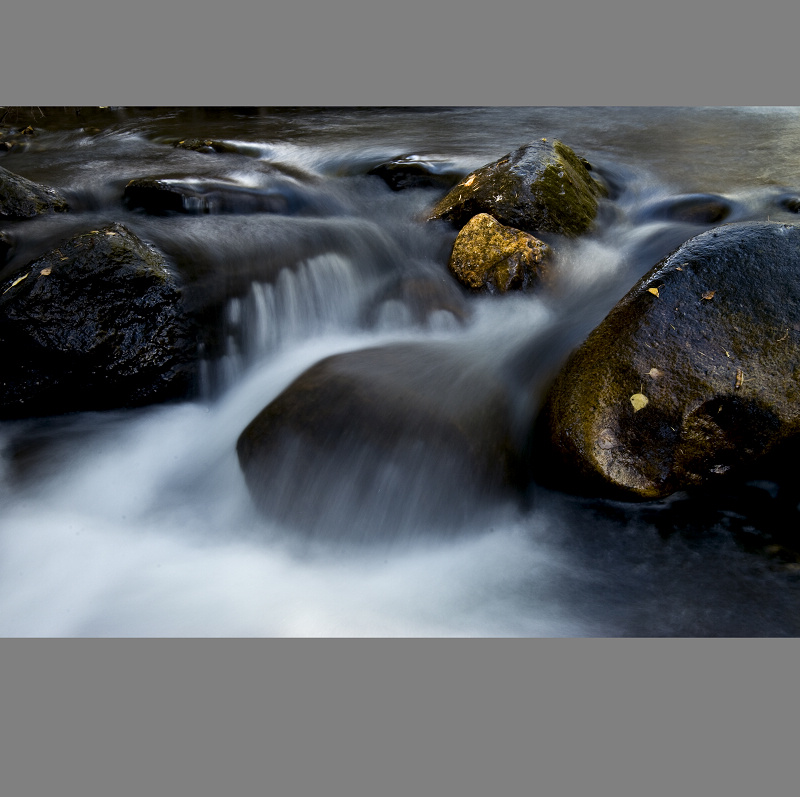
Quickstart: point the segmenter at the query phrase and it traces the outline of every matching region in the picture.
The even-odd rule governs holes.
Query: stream
[[[504,389],[521,427],[531,423],[546,386],[565,359],[641,276],[681,243],[721,222],[703,213],[709,194],[726,209],[725,222],[764,219],[797,223],[800,200],[800,112],[797,108],[426,107],[422,108],[25,108],[4,119],[5,128],[35,128],[22,145],[0,153],[0,167],[64,192],[72,211],[0,224],[13,245],[0,273],[3,279],[72,235],[117,221],[160,250],[185,282],[188,301],[214,330],[203,344],[201,378],[191,399],[141,408],[0,421],[0,635],[32,637],[275,636],[531,637],[644,636],[799,636],[800,630],[800,559],[791,558],[798,508],[775,507],[773,483],[752,482],[744,495],[704,498],[679,494],[659,502],[632,504],[571,496],[531,484],[523,501],[488,498],[467,509],[439,490],[440,453],[433,447],[410,455],[387,476],[386,498],[360,500],[357,484],[321,509],[310,535],[257,511],[236,460],[236,441],[250,421],[304,371],[327,356],[400,343],[447,353]],[[538,137],[560,139],[588,161],[610,190],[591,232],[573,241],[542,235],[557,253],[555,289],[545,294],[468,295],[445,268],[455,231],[423,216],[448,189],[429,185],[394,191],[370,168],[409,154],[458,179]],[[127,182],[154,175],[194,181],[196,198],[179,212],[154,213],[122,201]],[[281,500],[314,502],[321,477],[288,467]],[[334,468],[355,482],[386,463],[343,458]],[[459,373],[420,375],[431,396],[445,395]],[[193,152],[174,143],[193,138],[227,143],[230,151]],[[453,521],[444,533],[417,508],[430,505]],[[224,201],[203,187],[218,180],[232,186],[235,199]],[[402,288],[419,283],[439,286],[433,298]]]

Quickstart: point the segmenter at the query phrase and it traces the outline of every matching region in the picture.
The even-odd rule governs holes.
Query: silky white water
[[[115,219],[164,252],[186,278],[196,305],[218,307],[219,345],[205,353],[199,395],[191,400],[139,409],[0,422],[0,636],[581,636],[604,635],[793,635],[800,632],[797,581],[741,547],[718,516],[700,534],[664,533],[661,521],[672,502],[642,507],[571,498],[532,485],[525,501],[489,500],[448,535],[413,520],[388,536],[374,507],[327,506],[332,522],[360,525],[355,538],[306,536],[256,511],[236,460],[236,441],[247,424],[305,370],[329,355],[408,342],[453,353],[468,377],[500,384],[510,397],[515,422],[523,433],[554,370],[640,276],[679,243],[709,227],[659,216],[658,204],[695,193],[717,193],[731,206],[729,221],[756,218],[796,220],[781,200],[800,188],[800,115],[792,109],[501,109],[265,110],[250,115],[119,110],[95,136],[61,121],[23,152],[4,155],[0,166],[71,192],[79,207],[72,215],[5,224],[16,240],[2,273],[10,273],[74,231]],[[449,233],[420,219],[442,192],[428,188],[395,192],[365,172],[379,161],[411,152],[448,161],[466,173],[536,137],[560,137],[618,187],[603,207],[596,232],[577,241],[550,241],[558,250],[556,285],[548,295],[466,296],[443,280],[441,305],[422,309],[396,288],[398,281],[444,277]],[[250,173],[270,163],[305,170],[317,180],[293,213],[149,215],[124,208],[119,193],[127,180],[150,174],[199,172],[248,183]],[[190,135],[239,143],[252,165],[175,149],[170,142]],[[412,506],[437,486],[416,480],[413,465],[386,475]],[[286,487],[291,502],[316,486],[296,481]],[[444,387],[463,373],[433,375]],[[436,452],[421,451],[419,463],[427,465]]]

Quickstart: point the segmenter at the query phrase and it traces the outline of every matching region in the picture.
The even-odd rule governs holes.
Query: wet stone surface
[[[720,480],[757,465],[759,458],[800,433],[800,227],[770,222],[749,222],[722,226],[691,239],[644,276],[571,357],[555,381],[535,435],[543,469],[565,489],[650,499]]]

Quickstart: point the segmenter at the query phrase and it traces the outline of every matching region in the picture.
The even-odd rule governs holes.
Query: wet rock
[[[472,218],[460,231],[455,241],[449,264],[449,270],[464,285],[473,290],[505,293],[511,290],[521,290],[545,278],[551,255],[551,248],[530,234],[500,224],[490,215],[483,213]]]
[[[268,188],[255,188],[220,179],[200,178],[162,178],[150,177],[131,180],[125,188],[124,199],[129,208],[139,208],[156,215],[172,212],[192,214],[227,213],[287,213],[297,211],[304,203],[298,191],[287,185]]]
[[[185,315],[179,283],[166,267],[163,257],[118,223],[78,235],[28,265],[0,284],[0,343],[3,390],[0,399],[0,416],[8,418],[135,406],[186,396],[193,386],[197,339],[192,324]]]
[[[463,173],[456,170],[451,162],[420,158],[415,155],[407,155],[382,163],[369,170],[368,174],[377,176],[384,180],[392,190],[397,191],[412,188],[427,188],[448,189],[457,183]]]
[[[780,204],[784,209],[796,214],[800,213],[800,196],[794,195],[790,195],[782,198]]]
[[[381,286],[365,315],[365,323],[372,326],[387,316],[392,316],[392,307],[399,307],[398,315],[403,315],[402,321],[406,321],[406,315],[415,323],[425,324],[430,322],[433,314],[444,312],[449,314],[459,322],[465,322],[469,316],[469,307],[463,291],[447,277],[424,273],[407,275],[391,279]]]
[[[131,180],[125,187],[124,200],[130,209],[141,209],[148,213],[156,215],[179,213],[194,215],[235,213],[239,214],[262,213],[293,214],[323,204],[324,200],[292,178],[267,176],[262,186],[243,185],[233,181],[219,178],[196,177],[150,177]]]
[[[800,431],[800,227],[772,222],[747,222],[721,226],[690,239],[646,274],[574,353],[555,381],[539,419],[531,454],[538,477],[570,491],[610,494],[632,499],[656,499],[690,487],[702,486],[758,468],[758,461],[780,444],[787,445]]]
[[[10,238],[8,234],[4,232],[0,232],[0,264],[4,263],[7,257],[8,253],[12,247],[12,243]]]
[[[606,194],[604,187],[592,178],[585,166],[570,148],[557,140],[549,141],[542,140],[528,144],[472,173],[458,183],[431,211],[429,219],[447,219],[460,228],[478,213],[488,213],[502,224],[536,234],[546,232],[575,236],[587,230],[596,215],[598,207],[597,198]]]
[[[65,198],[55,189],[35,183],[0,167],[0,218],[29,218],[46,213],[68,211],[68,206]]]
[[[194,138],[177,141],[174,147],[204,153],[238,153],[241,151],[235,145],[222,141],[210,139],[201,139]]]
[[[661,200],[644,209],[637,219],[641,221],[647,221],[652,219],[665,220],[697,225],[717,225],[729,217],[733,209],[733,203],[724,197],[716,194],[688,194]]]
[[[249,424],[238,439],[237,452],[252,498],[264,514],[311,535],[368,539],[401,535],[415,526],[455,531],[469,521],[489,497],[508,495],[519,472],[509,431],[509,411],[505,395],[485,368],[470,362],[468,354],[444,345],[408,344],[376,348],[332,356],[319,362],[294,381]]]

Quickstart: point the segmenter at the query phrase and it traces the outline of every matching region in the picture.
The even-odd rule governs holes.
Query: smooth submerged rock
[[[4,262],[12,246],[11,240],[7,233],[3,232],[0,232],[0,263]]]
[[[253,499],[264,514],[308,533],[363,539],[396,534],[417,524],[453,529],[463,526],[491,495],[506,495],[520,473],[511,441],[507,397],[487,371],[467,362],[465,353],[444,345],[404,344],[345,353],[326,358],[306,371],[280,394],[243,431],[236,445],[239,461]]]
[[[794,195],[789,195],[781,198],[780,204],[784,209],[796,214],[800,212],[800,196]]]
[[[224,141],[209,139],[202,139],[193,138],[181,140],[175,143],[176,148],[184,149],[204,153],[224,153],[239,154],[242,150],[235,145]]]
[[[2,394],[0,398],[0,417],[19,417],[134,406],[186,396],[193,386],[197,343],[194,328],[184,312],[180,285],[159,254],[118,223],[77,235],[31,263],[0,284],[0,350],[2,354]]]
[[[551,248],[528,233],[502,225],[490,215],[483,213],[472,218],[460,231],[455,241],[449,263],[450,272],[464,285],[473,290],[505,293],[511,290],[521,290],[545,278],[551,255]]]
[[[305,199],[295,186],[288,182],[267,187],[252,187],[221,179],[199,178],[146,177],[132,180],[125,186],[124,199],[129,208],[138,208],[156,215],[170,212],[192,214],[227,213],[284,213],[295,212],[305,204]]]
[[[412,188],[449,188],[458,182],[462,173],[456,170],[451,162],[420,158],[415,155],[407,155],[382,163],[369,170],[368,174],[378,176],[386,182],[392,190],[397,191]]]
[[[728,218],[733,210],[733,203],[725,197],[714,194],[687,194],[664,199],[646,207],[638,214],[638,220],[660,219],[698,225],[716,225]]]
[[[606,189],[590,175],[584,162],[567,146],[557,140],[549,141],[542,140],[530,143],[466,176],[435,206],[428,216],[429,220],[445,219],[462,228],[473,216],[486,212],[503,224],[536,234],[546,232],[575,236],[587,230],[596,216],[599,197],[605,195]]]
[[[68,205],[62,194],[55,189],[36,183],[0,167],[0,218],[30,218],[47,213],[68,211]]]
[[[774,222],[746,222],[721,226],[690,239],[646,274],[578,348],[557,377],[540,416],[531,452],[534,470],[547,481],[572,491],[609,494],[632,499],[653,499],[750,470],[776,446],[790,444],[800,431],[800,227]]]
[[[404,275],[390,279],[382,285],[375,296],[371,298],[364,320],[369,326],[378,323],[382,315],[390,315],[392,306],[397,304],[402,308],[401,313],[418,324],[428,324],[435,313],[447,313],[459,322],[464,322],[469,318],[470,310],[464,291],[444,275],[433,275],[421,273]]]

